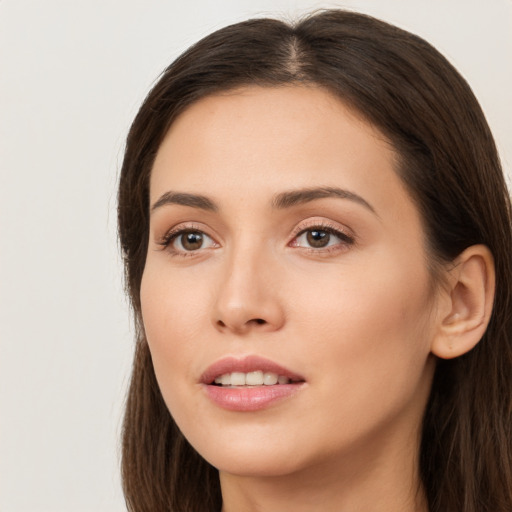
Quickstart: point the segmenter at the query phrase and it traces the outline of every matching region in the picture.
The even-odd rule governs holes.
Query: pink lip
[[[290,397],[303,387],[305,378],[267,359],[257,356],[248,356],[240,359],[233,357],[224,358],[211,365],[203,374],[200,380],[209,399],[222,408],[234,411],[255,411],[263,409],[278,401]],[[272,372],[288,378],[294,382],[287,384],[279,384],[268,386],[242,387],[223,387],[213,385],[214,378],[224,374],[235,372],[250,372],[260,370],[264,372]]]

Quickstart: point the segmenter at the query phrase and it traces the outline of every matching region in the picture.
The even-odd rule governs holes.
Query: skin
[[[419,432],[435,365],[431,349],[440,321],[440,291],[432,284],[420,215],[395,170],[396,154],[380,133],[334,97],[318,87],[291,87],[248,88],[203,99],[189,107],[173,124],[157,154],[150,182],[150,201],[154,206],[168,191],[206,196],[217,207],[214,211],[195,205],[164,203],[152,210],[147,258],[141,289],[143,320],[159,386],[175,421],[194,448],[220,471],[225,512],[274,510],[313,511],[427,511],[417,473]],[[263,356],[302,375],[306,382],[295,395],[256,412],[238,412],[222,409],[207,397],[199,378],[212,363],[226,356],[255,355]],[[337,187],[363,198],[325,197],[277,209],[273,204],[276,194],[315,187]],[[164,236],[175,228],[204,232],[202,247],[186,250],[179,235],[166,246]],[[306,230],[338,230],[342,235],[331,234],[327,248],[309,247]]]

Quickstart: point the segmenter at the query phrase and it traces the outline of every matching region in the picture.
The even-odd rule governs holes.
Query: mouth
[[[275,403],[291,397],[296,394],[298,390],[302,389],[306,381],[302,376],[281,366],[274,362],[258,356],[249,356],[240,359],[229,357],[216,362],[207,369],[201,377],[201,381],[208,397],[217,405],[224,409],[235,411],[256,411],[266,408]]]

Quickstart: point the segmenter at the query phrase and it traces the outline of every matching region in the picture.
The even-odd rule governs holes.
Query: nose
[[[220,282],[215,292],[215,304],[213,310],[213,321],[215,328],[223,332],[231,332],[241,335],[253,332],[269,332],[278,330],[283,326],[285,319],[283,304],[278,276],[279,272],[271,258],[265,256],[262,251],[255,248],[246,248],[232,252],[225,262]]]

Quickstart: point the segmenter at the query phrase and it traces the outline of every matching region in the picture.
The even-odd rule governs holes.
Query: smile
[[[264,409],[284,399],[289,398],[296,394],[305,385],[305,378],[269,360],[256,356],[248,356],[240,359],[231,357],[220,360],[208,368],[201,378],[201,382],[208,398],[219,407],[232,411],[246,412]]]

